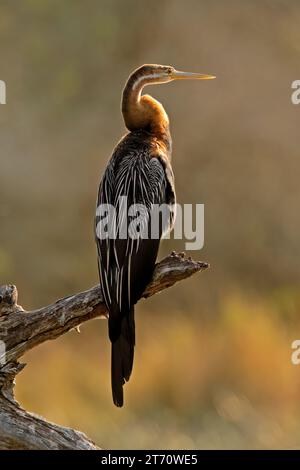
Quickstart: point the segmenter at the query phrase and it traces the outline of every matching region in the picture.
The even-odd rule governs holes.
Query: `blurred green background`
[[[28,366],[17,379],[17,397],[23,406],[55,422],[83,430],[104,448],[271,448],[300,447],[300,368],[291,364],[291,342],[300,337],[299,244],[300,225],[299,142],[300,106],[291,105],[291,82],[300,78],[300,6],[298,0],[226,0],[161,0],[157,1],[119,0],[27,0],[21,1],[0,1],[0,78],[7,83],[7,104],[0,107],[0,284],[11,282],[18,286],[21,304],[28,309],[37,308],[66,295],[88,288],[98,282],[93,230],[93,221],[98,184],[113,147],[125,130],[119,108],[122,88],[129,73],[143,63],[170,64],[180,69],[218,75],[214,82],[174,83],[146,89],[163,103],[170,117],[174,145],[173,160],[179,203],[205,203],[205,249],[188,254],[212,264],[210,270],[137,305],[137,343],[134,373],[125,390],[126,405],[122,410],[113,407],[110,389],[110,350],[105,321],[96,320],[82,327],[80,336],[75,332],[33,350],[25,358]],[[162,244],[160,258],[174,249],[184,250],[184,242],[171,240]]]

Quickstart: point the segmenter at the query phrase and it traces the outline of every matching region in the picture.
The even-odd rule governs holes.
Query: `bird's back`
[[[103,280],[104,298],[109,309],[112,303],[117,303],[121,309],[129,308],[138,301],[151,277],[153,271],[161,234],[161,229],[156,237],[151,238],[151,233],[147,233],[148,239],[142,238],[142,234],[134,231],[136,227],[135,220],[139,217],[140,225],[150,229],[151,211],[154,205],[172,204],[174,200],[171,186],[166,174],[163,152],[156,140],[143,130],[127,134],[120,142],[115,149],[103,176],[100,186],[98,197],[98,207],[105,207],[108,203],[115,211],[115,215],[110,217],[111,227],[115,237],[101,239],[97,238],[100,263],[100,273]],[[124,278],[124,271],[126,263],[128,263],[128,272]],[[96,216],[96,227],[101,217]]]
[[[150,231],[153,215],[153,207],[174,202],[174,194],[166,170],[167,155],[164,154],[164,147],[150,133],[143,131],[128,133],[117,145],[106,169],[99,188],[96,222],[96,238],[98,251],[99,269],[104,299],[109,312],[109,336],[113,345],[112,366],[112,379],[114,402],[121,407],[123,402],[122,386],[131,374],[135,340],[133,306],[140,299],[153,274],[163,228],[161,224],[153,237]],[[109,207],[110,214],[107,218],[107,231],[103,235],[103,216]]]

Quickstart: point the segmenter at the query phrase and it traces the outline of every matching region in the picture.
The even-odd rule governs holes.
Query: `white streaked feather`
[[[159,204],[165,202],[166,189],[168,184],[164,168],[158,158],[150,158],[147,147],[144,152],[130,152],[117,163],[117,154],[113,156],[102,180],[99,192],[98,204],[107,203],[112,204],[116,207],[120,197],[130,195],[131,202],[137,204],[143,204],[148,209],[144,217],[140,224],[140,229],[139,233],[142,234],[147,225],[150,221],[150,215],[153,204]],[[105,241],[106,253],[106,262],[103,266],[103,259],[100,246],[98,250],[102,276],[104,280],[103,293],[105,302],[109,305],[112,301],[112,292],[115,291],[116,299],[120,309],[122,308],[123,290],[124,278],[124,266],[120,265],[121,261],[119,255],[116,240],[107,240]],[[132,265],[133,253],[137,254],[142,240],[140,236],[136,240],[128,237],[125,249],[125,258],[127,266],[127,278],[128,300],[130,306],[132,275],[131,271]],[[120,233],[122,225],[125,221],[126,213],[129,207],[124,207],[121,202],[119,209],[119,213],[113,220],[113,228],[116,234]],[[112,269],[112,253],[116,263],[115,269]],[[128,225],[130,220],[126,220]]]

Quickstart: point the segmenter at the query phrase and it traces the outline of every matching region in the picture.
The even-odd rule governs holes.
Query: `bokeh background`
[[[0,282],[17,284],[22,305],[30,310],[98,283],[93,230],[93,221],[98,183],[113,147],[125,131],[119,107],[122,87],[130,71],[144,62],[170,64],[180,69],[218,75],[214,82],[180,82],[146,89],[163,103],[171,119],[174,146],[173,159],[179,203],[205,203],[205,248],[189,255],[212,264],[210,270],[137,305],[137,356],[133,376],[126,388],[126,406],[120,410],[113,407],[110,390],[110,350],[105,321],[96,320],[57,340],[40,346],[25,356],[28,365],[17,379],[17,397],[23,406],[53,421],[83,430],[103,448],[300,448],[300,366],[291,365],[291,342],[300,337],[299,244],[300,227],[299,138],[300,108],[291,104],[291,82],[300,78],[300,6],[297,0],[217,0],[154,0],[150,1],[128,0],[25,0],[21,2],[2,0],[0,6],[0,78],[7,83],[7,104],[0,107]],[[185,242],[172,240],[162,243],[160,258],[174,249],[181,251]]]

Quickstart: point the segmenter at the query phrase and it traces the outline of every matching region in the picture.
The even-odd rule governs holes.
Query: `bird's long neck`
[[[131,131],[140,130],[146,130],[150,132],[160,139],[164,140],[169,137],[169,120],[167,114],[163,108],[162,104],[149,95],[141,95],[144,86],[153,83],[153,76],[136,72],[129,77],[123,92],[122,103],[122,110],[123,116],[127,129]]]

